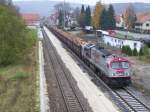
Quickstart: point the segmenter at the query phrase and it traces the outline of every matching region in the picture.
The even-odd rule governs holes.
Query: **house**
[[[116,27],[119,28],[124,28],[125,24],[123,18],[123,16],[121,15],[117,16],[115,16],[116,23]]]
[[[26,24],[29,28],[35,28],[39,26],[40,22],[40,16],[38,14],[30,13],[25,13],[27,14],[22,14],[22,18],[23,18]]]
[[[150,13],[143,13],[138,15],[137,16],[137,20],[135,25],[135,29],[138,31],[145,32],[150,31]]]

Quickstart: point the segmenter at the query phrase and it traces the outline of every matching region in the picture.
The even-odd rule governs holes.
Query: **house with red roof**
[[[150,13],[140,13],[142,14],[137,14],[137,20],[135,25],[135,29],[142,32],[146,31],[150,31]]]
[[[40,20],[40,16],[38,14],[32,13],[25,13],[27,14],[22,14],[22,18],[23,18],[27,26],[31,28],[35,28],[39,26]]]

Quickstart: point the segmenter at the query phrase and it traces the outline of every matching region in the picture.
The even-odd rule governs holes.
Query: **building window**
[[[149,24],[147,22],[146,26],[149,27]]]

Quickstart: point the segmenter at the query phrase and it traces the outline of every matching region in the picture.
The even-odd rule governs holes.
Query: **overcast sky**
[[[103,3],[121,3],[134,2],[139,2],[150,3],[150,0],[101,0]],[[100,0],[65,0],[67,2],[80,3],[85,4],[89,4],[93,5],[98,1]],[[47,1],[45,0],[12,0],[15,1]],[[65,1],[63,0],[47,0],[50,1]]]

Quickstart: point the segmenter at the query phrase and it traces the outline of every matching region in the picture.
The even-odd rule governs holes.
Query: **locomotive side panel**
[[[92,63],[93,63],[99,68],[100,68],[101,71],[107,75],[109,74],[109,69],[108,71],[106,59],[99,50],[98,50],[94,48],[92,48],[91,53],[91,59]]]

